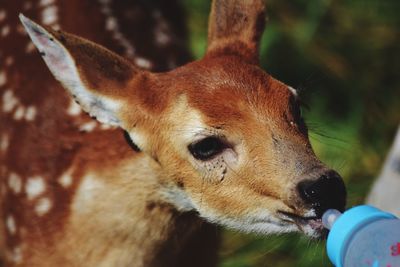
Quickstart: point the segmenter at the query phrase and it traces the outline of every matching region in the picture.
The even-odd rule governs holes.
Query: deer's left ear
[[[127,83],[141,76],[140,74],[145,72],[139,70],[129,62],[123,58],[102,47],[82,38],[63,32],[57,32],[53,30],[44,28],[25,17],[21,13],[20,18],[29,35],[52,73],[63,85],[81,106],[87,112],[101,122],[111,125],[122,126],[118,113],[123,103],[124,96],[128,93],[124,89]]]
[[[265,26],[265,7],[264,0],[213,0],[211,13],[209,20],[207,56],[233,54],[241,57],[245,60],[252,63],[258,63],[259,59],[259,42]]]

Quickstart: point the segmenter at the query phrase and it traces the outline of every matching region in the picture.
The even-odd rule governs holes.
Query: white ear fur
[[[42,27],[24,16],[20,13],[19,17],[22,23],[34,44],[38,49],[48,67],[57,80],[61,82],[66,89],[73,95],[85,111],[102,123],[117,126],[121,126],[120,121],[116,114],[119,110],[120,104],[119,102],[96,94],[92,91],[88,89],[82,81],[73,58],[64,46],[51,34]]]

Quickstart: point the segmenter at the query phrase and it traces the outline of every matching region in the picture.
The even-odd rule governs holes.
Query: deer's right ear
[[[208,39],[207,56],[234,54],[239,56],[245,60],[252,63],[258,63],[259,59],[259,54],[258,49],[261,36],[264,30],[265,22],[265,7],[264,0],[213,0],[209,21],[208,34]]]
[[[135,68],[130,62],[106,49],[89,41],[67,33],[59,32],[44,28],[25,17],[21,14],[20,19],[33,42],[40,52],[44,60],[52,73],[63,85],[81,106],[84,110],[101,122],[111,125],[122,126],[118,114],[123,102],[124,94],[128,94],[123,89],[128,82],[140,75],[141,71]]]

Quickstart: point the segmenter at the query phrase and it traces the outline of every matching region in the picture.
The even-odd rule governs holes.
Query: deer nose
[[[324,212],[328,209],[336,209],[343,212],[345,207],[346,201],[346,189],[343,181],[340,175],[334,171],[329,171],[324,174],[320,176],[317,180],[313,181],[304,181],[299,183],[297,188],[301,197],[307,204],[311,204],[311,206],[315,209],[316,215],[320,218]]]

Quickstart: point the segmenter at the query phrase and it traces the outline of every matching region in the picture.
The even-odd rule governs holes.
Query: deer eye
[[[223,152],[228,146],[221,138],[215,137],[208,137],[196,142],[189,145],[188,148],[190,152],[193,156],[195,158],[203,161],[211,159],[217,155]]]

